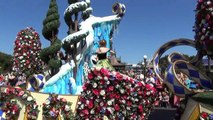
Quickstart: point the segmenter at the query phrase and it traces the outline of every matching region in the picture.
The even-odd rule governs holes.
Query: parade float
[[[16,37],[14,52],[14,68],[13,66],[14,75],[25,74],[27,77],[26,86],[26,90],[20,87],[1,87],[1,109],[0,113],[1,119],[14,120],[18,119],[31,120],[44,120],[55,119],[59,120],[63,119],[67,120],[78,119],[123,119],[127,118],[134,119],[147,119],[153,106],[155,98],[156,92],[155,88],[149,84],[145,84],[128,76],[115,71],[107,70],[109,69],[95,67],[93,60],[95,51],[99,47],[98,42],[103,39],[107,41],[107,48],[110,48],[111,40],[113,39],[113,35],[126,11],[125,5],[120,3],[115,3],[112,7],[112,11],[115,15],[103,17],[97,17],[92,15],[93,10],[90,5],[90,0],[78,1],[72,0],[68,0],[69,5],[64,13],[64,19],[68,27],[68,35],[62,41],[57,36],[60,24],[57,8],[56,0],[51,0],[48,11],[44,20],[42,32],[44,38],[50,41],[50,46],[46,48],[41,49],[41,44],[37,32],[31,27],[21,30]],[[65,51],[66,57],[62,57],[60,50],[62,47]],[[63,65],[60,60],[66,60]],[[38,54],[41,58],[37,58]]]
[[[212,111],[213,105],[212,103],[213,99],[213,80],[211,66],[212,66],[211,62],[213,55],[212,47],[213,35],[213,4],[212,0],[197,0],[197,6],[195,11],[196,15],[195,17],[196,19],[194,27],[195,35],[195,40],[193,40],[182,38],[173,40],[166,43],[159,48],[155,54],[153,58],[154,71],[163,83],[165,83],[170,90],[175,95],[185,99],[185,101],[182,101],[181,105],[178,109],[180,115],[181,115],[180,119],[185,120],[195,120],[200,119],[202,120],[213,119],[212,114],[213,116],[213,109]],[[169,49],[173,47],[179,46],[182,45],[193,47],[197,50],[197,54],[195,56],[191,61],[185,58],[183,54],[178,52],[171,53],[168,57],[169,64],[163,76],[161,76],[161,72],[159,68],[159,60],[162,55]],[[194,81],[199,87],[195,89],[188,88],[178,76],[178,73],[182,73],[188,76],[190,80]],[[208,59],[208,69],[204,69],[203,65],[204,65],[203,61],[204,57]]]
[[[98,47],[98,42],[104,38],[107,42],[107,47],[110,48],[110,40],[113,39],[113,34],[121,21],[126,9],[124,5],[120,3],[115,3],[111,9],[115,15],[104,17],[96,17],[92,15],[92,11],[90,0],[79,1],[75,0],[68,0],[69,5],[64,13],[64,19],[68,27],[68,35],[62,41],[57,37],[58,29],[60,25],[56,1],[52,0],[49,7],[46,18],[43,22],[43,28],[42,33],[45,38],[50,41],[52,46],[42,49],[37,32],[32,28],[27,28],[19,32],[15,41],[14,56],[14,71],[17,75],[23,73],[27,75],[26,90],[19,87],[1,87],[0,119],[16,120],[44,120],[55,119],[59,120],[86,119],[147,119],[153,106],[156,96],[156,89],[152,86],[139,81],[128,76],[115,71],[111,71],[104,68],[95,68],[93,62],[93,55]],[[212,57],[212,28],[213,24],[212,15],[213,2],[210,0],[199,0],[197,4],[195,30],[196,34],[194,40],[182,38],[171,41],[163,45],[158,49],[153,58],[154,71],[163,83],[165,83],[174,94],[187,100],[179,109],[185,109],[181,116],[181,119],[210,119],[212,115],[212,83],[211,70],[204,70],[197,67],[205,55],[209,58],[209,64]],[[170,64],[165,72],[165,76],[161,76],[161,72],[159,68],[159,60],[165,51],[178,45],[187,45],[193,47],[198,51],[196,56],[193,60],[189,61],[180,53],[176,52],[169,55],[168,59]],[[190,78],[202,87],[198,89],[191,89],[186,87],[177,76],[178,71],[186,74]],[[60,63],[60,51],[61,47],[65,50],[66,58],[65,64]],[[48,66],[47,69],[41,67],[41,60]],[[82,21],[78,21],[80,13]],[[40,54],[40,59],[36,58]]]

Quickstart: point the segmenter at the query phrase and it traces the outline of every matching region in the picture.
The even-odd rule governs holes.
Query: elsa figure
[[[96,52],[98,60],[96,67],[107,68],[105,69],[111,70],[115,70],[111,64],[108,58],[107,53],[110,52],[112,54],[114,54],[114,52],[108,48],[106,46],[106,40],[102,40],[99,42],[99,46],[100,46],[97,50]]]

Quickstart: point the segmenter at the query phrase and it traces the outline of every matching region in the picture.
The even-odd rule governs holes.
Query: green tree
[[[32,28],[27,28],[22,30],[17,34],[17,36],[15,42],[13,62],[13,69],[16,74],[24,73],[25,74],[28,76],[33,74],[36,73],[41,73],[42,71],[42,62],[39,56],[41,48],[41,44],[39,36],[37,32]]]
[[[4,53],[2,52],[0,52],[0,73],[4,73],[12,70],[12,56]]]
[[[58,29],[60,26],[60,22],[59,20],[60,16],[58,12],[58,7],[56,1],[57,0],[51,0],[49,6],[49,8],[47,12],[46,17],[43,21],[43,26],[42,33],[45,39],[49,40],[51,44],[50,47],[49,47],[42,49],[41,55],[41,59],[46,63],[51,70],[51,74],[52,76],[57,73],[61,65],[61,61],[57,55],[61,48],[61,40],[59,40],[57,36],[59,31]]]

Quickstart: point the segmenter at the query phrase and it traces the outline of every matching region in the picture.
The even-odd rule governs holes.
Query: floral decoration
[[[2,104],[3,102],[3,108],[4,108],[8,105],[10,106],[14,103],[14,107],[16,110],[18,114],[18,108],[19,108],[17,104],[16,106],[14,102],[13,102],[8,103],[11,99],[18,98],[18,101],[19,99],[21,103],[25,104],[26,108],[26,118],[29,120],[36,120],[39,112],[38,107],[38,106],[35,100],[29,93],[25,91],[20,88],[14,88],[10,87],[6,88],[2,93],[1,91],[1,95],[0,100]],[[13,114],[13,111],[9,110],[10,109],[5,109],[7,114]]]
[[[60,112],[62,115],[64,120],[72,120],[74,119],[74,115],[71,108],[72,103],[67,101],[67,100],[63,98],[59,98],[58,95],[54,94],[50,94],[50,95],[43,104],[43,109],[42,107],[43,112],[42,114],[44,118],[54,119],[58,119],[56,118],[60,117]]]
[[[105,118],[112,119],[140,119],[142,120],[147,118],[153,106],[151,105],[154,103],[156,92],[155,88],[150,85],[140,82],[118,72],[113,71],[113,72],[103,68],[99,69],[100,68],[92,68],[90,72],[88,73],[88,77],[84,84],[83,88],[83,92],[81,94],[77,109],[76,118],[79,119],[83,119],[87,120],[92,119],[100,120]]]
[[[202,112],[200,115],[200,120],[213,120],[213,114],[210,114],[206,112]]]
[[[41,49],[41,44],[40,40],[39,35],[32,27],[27,27],[27,28],[22,30],[18,33],[14,44],[14,48],[13,69],[14,70],[16,74],[20,74],[25,73],[26,75],[30,75],[41,70],[42,62],[39,56]]]
[[[211,0],[197,0],[197,6],[195,11],[196,15],[195,14],[196,19],[194,28],[195,34],[196,46],[199,51],[203,53],[201,54],[207,55],[213,57],[213,23],[213,1]]]
[[[17,115],[18,117],[21,109],[21,108],[17,103],[17,101],[13,100],[9,101],[8,101],[3,104],[5,104],[2,108],[1,106],[2,111],[6,113],[6,119],[9,120],[16,120],[17,119]]]

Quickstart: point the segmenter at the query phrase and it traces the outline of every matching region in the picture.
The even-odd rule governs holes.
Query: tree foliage
[[[50,3],[49,8],[47,12],[46,17],[43,21],[43,26],[42,33],[44,37],[45,38],[51,42],[51,46],[50,46],[46,48],[42,49],[40,57],[41,57],[42,61],[44,61],[48,66],[51,70],[51,75],[57,74],[56,73],[60,67],[61,66],[61,62],[57,55],[61,48],[61,41],[57,38],[58,30],[59,32],[58,28],[60,27],[60,22],[59,20],[60,16],[58,12],[58,7],[56,1],[57,0],[51,0]]]
[[[56,1],[57,0],[51,0],[48,11],[47,12],[46,17],[43,21],[43,26],[42,33],[45,38],[50,41],[53,42],[54,38],[56,37],[58,33],[58,29],[60,25],[59,17],[60,18],[58,11],[58,7]]]
[[[0,73],[4,73],[10,71],[12,68],[12,61],[11,63],[12,59],[12,56],[4,53],[2,52],[0,52]]]

